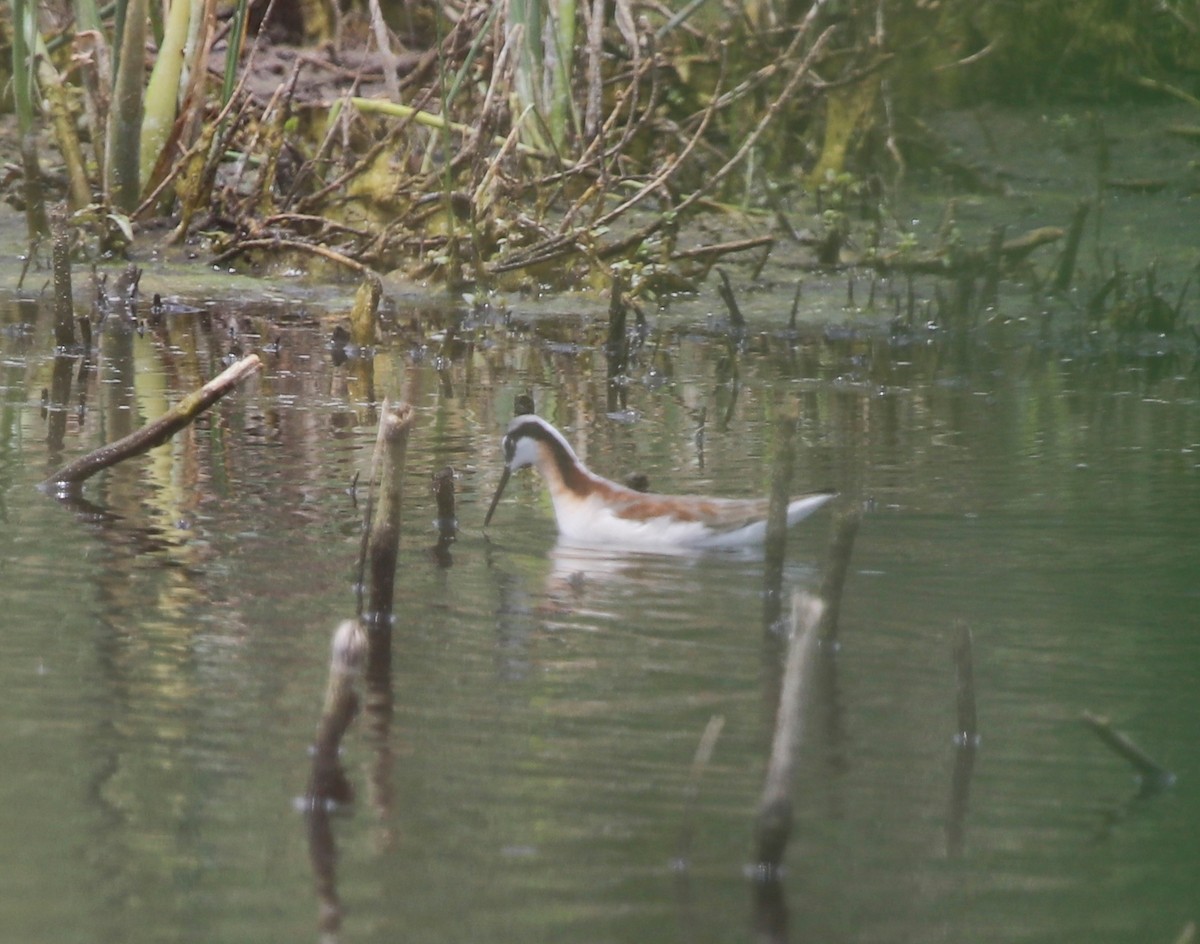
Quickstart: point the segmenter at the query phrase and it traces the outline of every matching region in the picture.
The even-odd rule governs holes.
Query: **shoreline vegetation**
[[[145,241],[182,246],[220,265],[297,265],[329,277],[391,272],[461,291],[620,287],[629,298],[695,292],[719,262],[742,261],[755,273],[782,241],[801,254],[809,269],[859,266],[882,273],[932,274],[955,282],[948,294],[993,298],[997,283],[1039,246],[1053,244],[1060,257],[1045,266],[1056,291],[1069,287],[1086,210],[1018,234],[997,229],[980,245],[965,245],[954,225],[952,202],[935,246],[917,246],[888,213],[889,195],[907,178],[935,170],[983,191],[991,185],[979,168],[956,165],[920,115],[952,103],[1131,94],[1194,102],[1196,3],[1167,5],[1150,18],[1088,2],[1063,10],[1045,0],[1024,0],[1003,11],[982,11],[964,0],[936,4],[791,2],[633,4],[627,0],[524,0],[345,4],[194,0],[123,0],[101,11],[93,0],[41,3],[10,0],[9,34],[22,172],[20,197],[35,255],[56,218],[70,231],[76,260],[119,254]],[[1094,129],[1097,166],[1104,164],[1104,129]]]

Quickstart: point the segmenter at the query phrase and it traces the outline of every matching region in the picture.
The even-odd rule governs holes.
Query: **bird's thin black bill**
[[[485,517],[484,527],[488,526],[502,495],[511,474],[511,469],[506,466],[504,470],[498,486]]]

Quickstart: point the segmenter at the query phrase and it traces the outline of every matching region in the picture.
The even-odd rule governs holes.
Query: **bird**
[[[763,544],[766,535],[769,500],[657,494],[639,491],[602,477],[587,468],[558,429],[536,414],[526,413],[513,418],[502,440],[505,467],[483,523],[487,529],[512,473],[528,466],[535,467],[549,487],[560,538],[572,543],[650,550],[740,548]],[[787,525],[792,526],[834,498],[837,491],[819,490],[792,499],[787,506]]]

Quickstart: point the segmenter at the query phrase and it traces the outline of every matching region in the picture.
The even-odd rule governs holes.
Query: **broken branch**
[[[166,442],[172,435],[192,422],[214,403],[233,390],[245,379],[258,371],[262,365],[258,355],[252,354],[231,366],[197,390],[188,395],[160,418],[116,441],[108,444],[64,466],[43,481],[39,487],[45,490],[62,489],[79,484],[98,472],[124,460],[141,454]]]

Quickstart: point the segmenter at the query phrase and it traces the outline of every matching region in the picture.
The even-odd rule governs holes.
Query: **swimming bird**
[[[502,441],[505,467],[483,524],[487,528],[513,471],[534,465],[549,487],[560,536],[570,542],[595,545],[613,545],[632,549],[735,548],[763,543],[770,500],[665,495],[641,492],[596,475],[583,464],[561,433],[547,421],[532,413],[514,417]],[[795,524],[832,499],[836,493],[825,489],[790,500],[787,511],[787,525]]]

